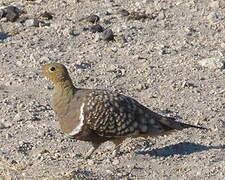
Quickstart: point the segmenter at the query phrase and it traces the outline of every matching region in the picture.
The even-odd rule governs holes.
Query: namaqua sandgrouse
[[[166,134],[174,130],[180,130],[191,127],[203,129],[205,128],[174,121],[174,118],[164,117],[152,111],[131,98],[118,93],[106,90],[92,89],[83,89],[74,87],[71,79],[65,66],[58,63],[51,63],[43,66],[41,70],[43,74],[47,76],[54,84],[53,103],[53,108],[59,119],[59,121],[62,131],[71,137],[78,140],[91,142],[93,146],[88,152],[86,156],[87,158],[103,143],[109,140],[118,146],[125,139],[128,137],[145,137]]]

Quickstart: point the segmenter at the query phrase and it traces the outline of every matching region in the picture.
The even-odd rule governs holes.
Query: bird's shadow
[[[161,148],[159,148],[147,151],[139,151],[135,153],[144,155],[148,154],[152,156],[162,157],[166,157],[176,155],[188,155],[196,152],[200,152],[212,149],[225,149],[225,145],[215,146],[206,146],[194,143],[188,142],[184,142],[173,145],[171,145]]]

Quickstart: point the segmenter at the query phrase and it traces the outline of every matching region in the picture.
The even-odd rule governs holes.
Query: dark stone
[[[53,19],[53,17],[51,13],[45,11],[45,12],[40,15],[40,17],[44,19],[49,20]]]
[[[95,25],[90,28],[90,31],[94,33],[99,32],[103,32],[104,30],[104,29],[101,25],[97,24]]]
[[[127,10],[123,9],[121,11],[120,9],[120,14],[123,16],[128,16],[130,14]]]
[[[89,28],[85,27],[83,29],[84,32],[89,30]]]
[[[100,20],[99,16],[95,15],[89,15],[91,16],[87,17],[88,22],[92,23],[96,23]]]
[[[135,20],[139,20],[148,18],[148,16],[144,14],[136,14],[134,18]]]
[[[106,29],[103,33],[102,39],[106,41],[109,41],[114,40],[114,34],[112,30],[110,29]]]
[[[0,9],[0,19],[6,16],[6,9]]]
[[[13,6],[8,6],[7,9],[6,15],[7,21],[15,22],[19,17],[19,9],[17,7]]]

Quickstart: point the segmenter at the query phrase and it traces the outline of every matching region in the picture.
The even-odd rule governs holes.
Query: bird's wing
[[[93,91],[86,96],[85,111],[85,118],[87,121],[87,123],[92,130],[99,135],[111,137],[112,136],[125,136],[137,133],[137,128],[138,124],[135,121],[135,106],[132,99],[117,93],[111,93],[107,91]]]
[[[153,112],[144,106],[142,105],[132,98],[116,93],[111,93],[107,91],[94,91],[89,94],[86,98],[85,108],[86,112],[85,113],[85,117],[90,128],[96,133],[101,136],[113,137],[130,136],[137,136],[141,134],[145,136],[146,135],[153,136],[158,135],[166,131],[172,130],[172,127],[167,126],[165,122],[162,123],[160,120],[163,117]]]

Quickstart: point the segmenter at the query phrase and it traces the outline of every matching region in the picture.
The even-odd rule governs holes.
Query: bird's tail
[[[169,130],[180,130],[188,128],[195,128],[208,130],[207,128],[193,125],[180,122],[175,121],[174,118],[169,118],[167,117],[165,118],[166,117],[162,118],[159,120],[162,125]]]
[[[179,122],[180,124],[183,128],[183,129],[186,128],[195,128],[207,130],[209,129],[204,127],[198,126],[197,126],[189,124]]]

